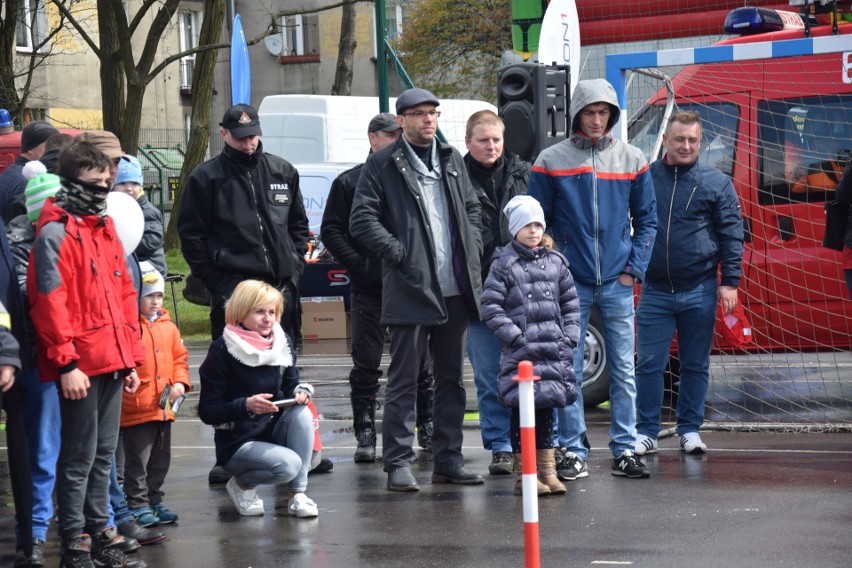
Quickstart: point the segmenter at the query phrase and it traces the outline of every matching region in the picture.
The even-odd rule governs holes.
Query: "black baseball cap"
[[[374,116],[371,120],[368,127],[368,133],[374,133],[379,131],[386,132],[395,132],[401,129],[401,127],[396,119],[396,115],[389,113],[381,113]]]
[[[260,136],[262,135],[257,112],[251,105],[239,104],[227,109],[224,115],[220,126],[230,131],[231,135],[236,138],[243,138],[249,136]]]

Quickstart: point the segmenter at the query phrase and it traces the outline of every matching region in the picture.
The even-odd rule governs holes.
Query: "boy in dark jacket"
[[[140,262],[149,261],[159,273],[165,276],[167,272],[167,268],[163,246],[164,234],[163,215],[148,199],[144,190],[144,182],[141,165],[136,157],[129,155],[124,155],[118,163],[118,169],[112,190],[125,193],[136,199],[143,213],[144,219],[144,231],[141,241],[134,252]]]
[[[123,566],[126,560],[120,546],[124,540],[108,522],[107,506],[110,469],[118,437],[122,390],[135,392],[140,382],[134,368],[144,361],[137,316],[137,297],[128,270],[125,255],[112,221],[105,213],[112,161],[92,143],[77,140],[62,153],[57,170],[63,185],[55,197],[47,200],[40,215],[27,278],[27,291],[38,340],[39,369],[42,381],[57,381],[60,391],[61,443],[57,469],[57,489],[59,509],[59,527],[63,548],[61,567],[92,567],[94,561],[103,566]]]

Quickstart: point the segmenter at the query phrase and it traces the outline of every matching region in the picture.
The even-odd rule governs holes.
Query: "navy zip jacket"
[[[665,157],[651,164],[650,170],[656,194],[658,221],[656,240],[645,276],[645,281],[657,288],[674,292],[695,288],[700,282],[715,278],[721,263],[721,285],[737,287],[740,279],[743,249],[743,228],[740,205],[731,180],[716,169],[701,162],[685,166],[671,166],[665,163]]]

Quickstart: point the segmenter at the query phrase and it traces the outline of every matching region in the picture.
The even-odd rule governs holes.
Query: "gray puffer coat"
[[[519,361],[528,360],[534,364],[534,374],[541,378],[534,383],[536,408],[561,408],[576,401],[576,381],[573,369],[573,351],[578,343],[580,328],[580,305],[568,262],[561,253],[542,247],[531,249],[513,240],[509,245],[497,249],[484,288],[482,303],[483,319],[502,345],[498,386],[498,396],[504,406],[517,407],[519,403],[518,383],[512,379],[517,374]]]

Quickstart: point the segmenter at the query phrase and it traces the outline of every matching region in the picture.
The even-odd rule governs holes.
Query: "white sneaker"
[[[657,453],[658,449],[658,440],[642,434],[637,434],[634,446],[634,455],[641,456],[648,454]]]
[[[681,450],[689,454],[701,454],[705,452],[707,448],[706,444],[703,443],[698,433],[699,432],[690,432],[680,436],[680,442]]]
[[[314,517],[318,517],[318,509],[316,503],[314,502],[303,493],[298,493],[288,501],[288,514],[301,518]]]
[[[236,482],[236,478],[232,477],[226,484],[226,489],[239,513],[244,516],[260,516],[264,514],[263,501],[258,497],[254,489],[246,490],[240,489]]]

